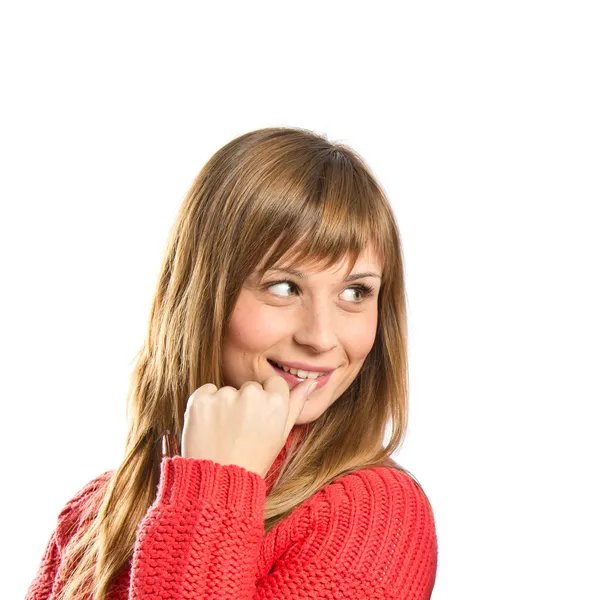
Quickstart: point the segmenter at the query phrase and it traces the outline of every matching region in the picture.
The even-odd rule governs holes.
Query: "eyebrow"
[[[381,275],[373,272],[365,272],[361,273],[357,273],[351,274],[343,281],[350,282],[365,277],[376,277],[381,278]],[[307,276],[302,272],[294,269],[288,268],[273,268],[268,271],[279,271],[288,273],[302,279],[306,279]]]

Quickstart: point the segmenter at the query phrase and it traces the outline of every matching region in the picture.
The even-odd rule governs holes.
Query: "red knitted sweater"
[[[291,436],[265,478],[236,465],[224,465],[207,460],[177,456],[163,458],[156,498],[137,528],[133,556],[113,582],[110,592],[110,600],[250,600],[267,599],[422,600],[430,598],[435,580],[437,564],[437,541],[433,514],[425,495],[407,474],[384,466],[360,470],[340,478],[305,501],[290,515],[265,535],[263,521],[264,504],[274,475],[291,440]],[[64,507],[45,550],[39,570],[27,591],[26,600],[53,600],[63,584],[65,575],[61,560],[66,545],[74,533],[89,522],[89,509],[94,495],[110,478],[112,472],[108,471],[88,483]]]

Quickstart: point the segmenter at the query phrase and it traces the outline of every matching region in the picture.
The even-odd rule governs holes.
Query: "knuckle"
[[[211,383],[206,383],[195,390],[192,396],[211,394],[217,391],[217,388],[215,384]]]
[[[188,408],[196,403],[212,397],[217,390],[217,386],[212,383],[208,383],[203,385],[198,388],[192,393],[188,399],[187,406]]]
[[[255,381],[247,381],[240,387],[240,391],[250,390],[255,391],[263,391],[263,386],[259,383]]]
[[[222,386],[218,391],[224,395],[229,395],[234,394],[238,391],[232,386]]]

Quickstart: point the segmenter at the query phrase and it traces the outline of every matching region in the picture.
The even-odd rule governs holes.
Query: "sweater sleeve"
[[[223,465],[210,461],[177,456],[163,458],[157,498],[137,527],[129,588],[129,600],[266,600],[314,598],[326,599],[425,600],[431,596],[437,555],[433,517],[425,497],[404,474],[401,478],[377,468],[371,475],[347,478],[346,482],[334,484],[304,511],[294,530],[305,532],[276,562],[267,576],[257,578],[257,569],[264,532],[263,516],[267,485],[261,476],[236,465]]]
[[[256,596],[256,571],[264,529],[263,519],[266,496],[266,482],[260,475],[236,465],[224,465],[208,460],[177,456],[162,458],[160,482],[156,499],[138,526],[132,561],[129,600],[148,600],[220,599],[250,600]]]

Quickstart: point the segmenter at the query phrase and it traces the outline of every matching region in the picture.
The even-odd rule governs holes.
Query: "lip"
[[[303,379],[296,376],[288,372],[286,372],[270,363],[269,364],[276,374],[284,378],[285,381],[287,382],[291,389],[300,383]],[[312,393],[314,393],[326,385],[334,371],[333,369],[324,375],[319,377],[314,380],[317,384]]]
[[[335,368],[326,367],[322,366],[321,367],[313,365],[309,365],[305,363],[291,362],[283,362],[279,363],[289,367],[302,370],[316,372],[322,372],[327,373],[334,372]],[[278,363],[281,361],[273,361]]]

